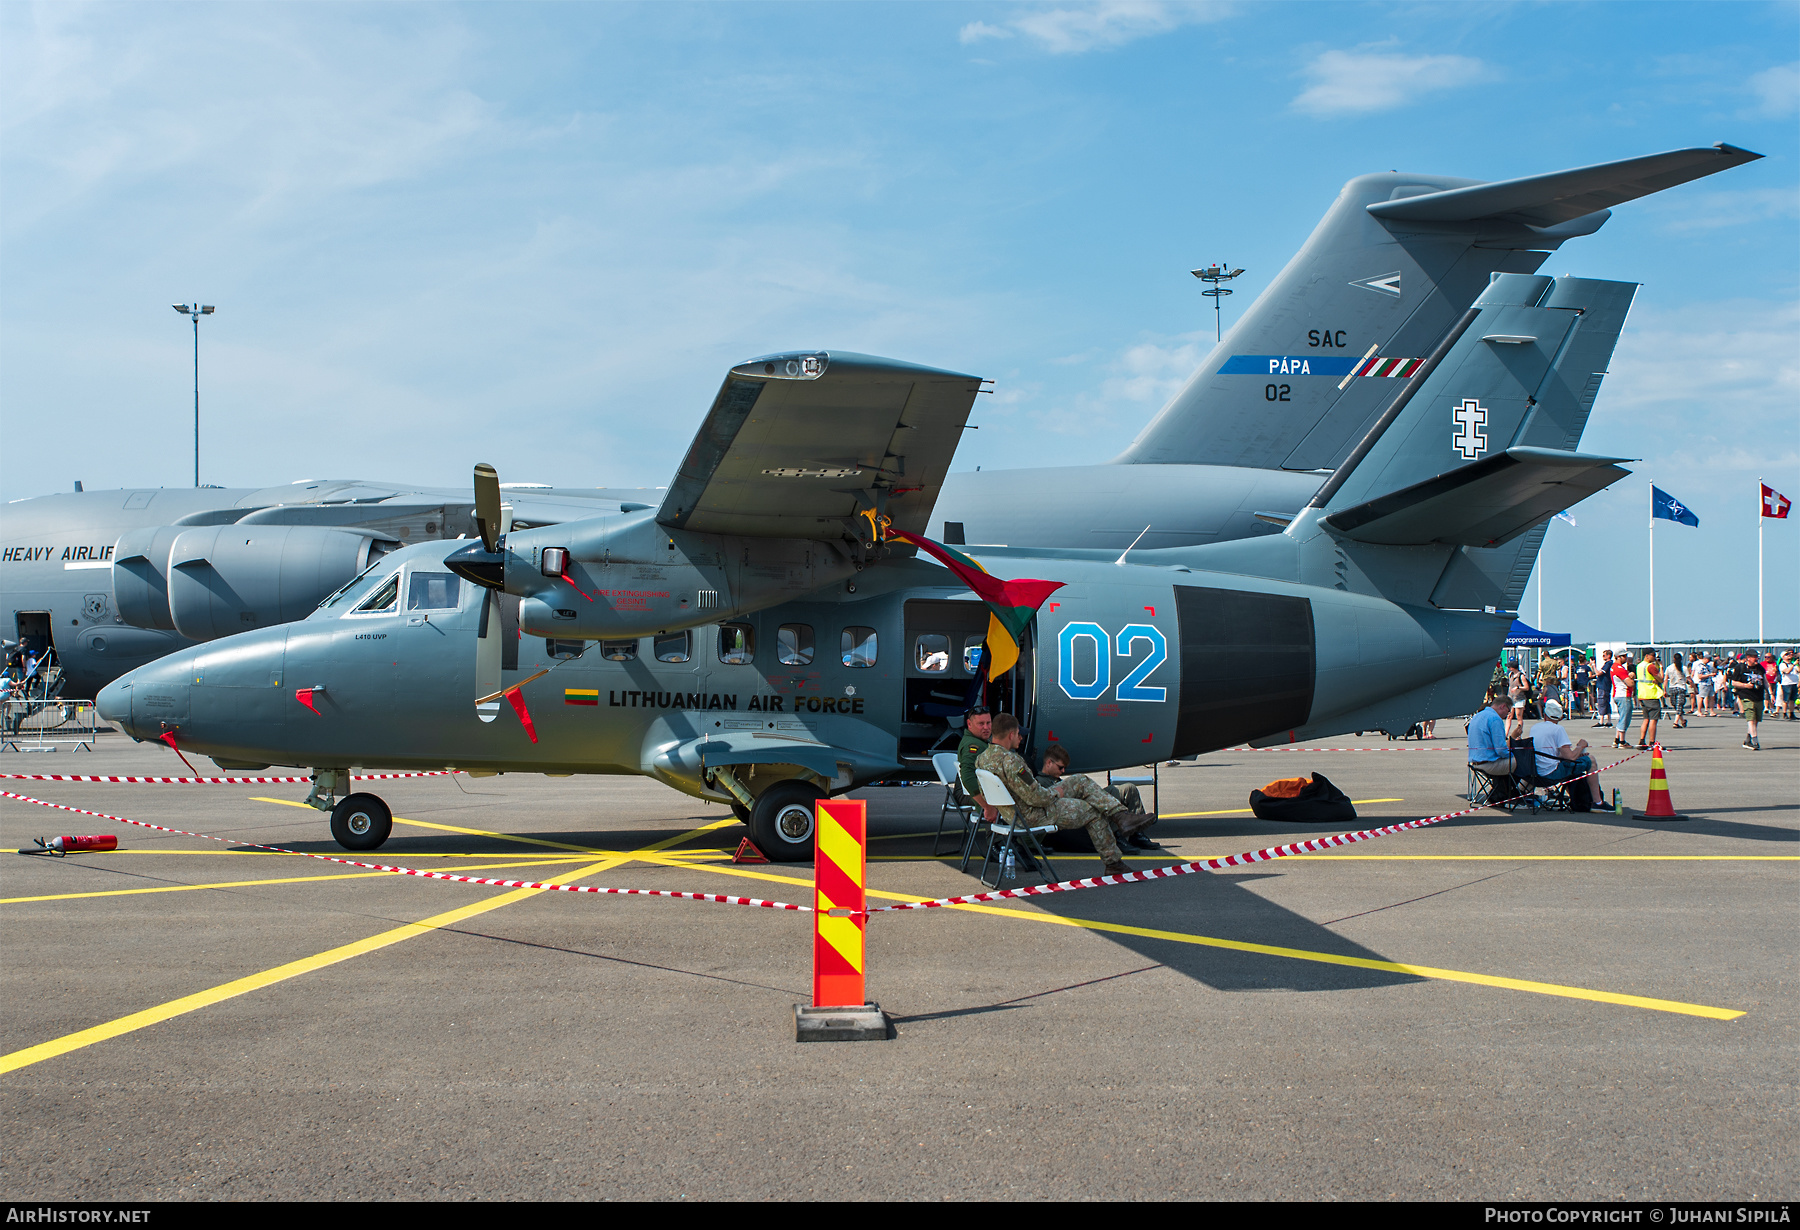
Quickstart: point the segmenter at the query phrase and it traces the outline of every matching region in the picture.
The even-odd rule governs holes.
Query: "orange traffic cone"
[[[1642,818],[1648,820],[1685,821],[1687,817],[1677,814],[1673,809],[1667,785],[1661,744],[1653,745],[1648,799]]]
[[[743,838],[732,859],[733,864],[745,865],[766,864],[770,861],[750,839]]]

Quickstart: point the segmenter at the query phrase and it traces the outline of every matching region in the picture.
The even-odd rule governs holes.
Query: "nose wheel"
[[[344,798],[332,808],[330,824],[333,837],[343,848],[354,851],[378,850],[389,837],[392,827],[391,811],[380,797],[367,793],[354,793]]]

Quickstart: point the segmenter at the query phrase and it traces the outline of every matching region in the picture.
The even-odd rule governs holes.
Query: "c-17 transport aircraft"
[[[1600,229],[1612,206],[1756,159],[1754,153],[1719,144],[1494,183],[1443,176],[1384,172],[1350,180],[1301,250],[1132,446],[1110,464],[945,475],[931,527],[946,543],[1111,550],[1201,545],[1279,533],[1368,430],[1397,389],[1497,272],[1533,273],[1562,242]],[[67,493],[21,501],[0,509],[0,589],[19,639],[35,650],[54,648],[68,697],[90,696],[126,670],[192,644],[297,619],[388,550],[475,533],[470,492],[348,480],[310,480],[268,489],[148,489]],[[518,526],[541,528],[602,514],[627,515],[662,503],[666,492],[650,489],[578,490],[512,485],[503,493]],[[1530,567],[1508,571],[1496,605],[1516,606]],[[839,450],[835,465],[879,468],[894,458]],[[1583,392],[1591,403],[1601,379],[1598,367]]]
[[[851,354],[797,353],[756,359],[731,369],[659,507],[510,530],[493,470],[476,467],[477,544],[422,543],[390,553],[303,621],[223,638],[135,670],[101,691],[99,712],[140,740],[163,739],[233,770],[292,764],[313,770],[312,805],[330,810],[333,836],[352,850],[380,846],[392,816],[376,795],[347,792],[352,769],[644,774],[697,797],[732,804],[773,859],[809,856],[816,799],[892,776],[930,777],[926,755],[976,693],[1025,722],[1029,753],[1060,742],[1088,769],[1361,728],[1393,729],[1475,708],[1511,620],[1498,579],[1529,569],[1543,521],[1626,474],[1613,459],[1578,453],[1593,373],[1604,372],[1635,291],[1633,284],[1501,273],[1448,329],[1330,479],[1278,534],[1226,543],[1147,550],[1115,563],[1112,551],[1010,548],[977,552],[992,575],[1058,581],[1008,674],[992,682],[975,675],[990,611],[948,573],[889,535],[923,533],[979,383],[976,377]],[[874,448],[895,460],[877,472],[843,462]]]

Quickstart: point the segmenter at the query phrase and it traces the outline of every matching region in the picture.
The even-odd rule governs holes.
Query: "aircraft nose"
[[[127,734],[136,734],[131,728],[131,698],[133,685],[128,674],[102,687],[96,699],[96,710],[102,720],[118,724]]]

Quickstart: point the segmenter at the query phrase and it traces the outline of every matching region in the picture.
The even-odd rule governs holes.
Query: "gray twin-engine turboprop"
[[[1494,183],[1431,175],[1384,173],[1352,179],[1298,253],[1172,401],[1113,464],[945,475],[930,530],[947,542],[1036,548],[1153,549],[1224,542],[1280,532],[1496,272],[1531,272],[1566,239],[1599,229],[1612,205],[1744,163],[1757,155],[1722,144]],[[33,650],[54,649],[64,697],[87,696],[131,668],[191,644],[296,619],[385,553],[410,543],[453,539],[476,532],[470,492],[358,481],[315,481],[268,489],[130,490],[49,495],[0,508],[0,590],[18,638]],[[635,523],[651,547],[662,529],[694,529],[679,516],[648,515],[666,494],[655,489],[574,490],[510,486],[501,493],[517,526],[545,527],[607,514],[612,535]],[[842,548],[798,547],[781,570],[797,585],[846,564]],[[840,469],[887,461],[846,447],[831,463]],[[742,596],[771,576],[731,581]],[[742,558],[719,547],[716,571]],[[788,534],[794,543],[813,541],[798,524]],[[714,518],[715,533],[737,533]]]
[[[1003,548],[977,552],[994,575],[1058,580],[1012,670],[992,683],[977,675],[989,613],[950,574],[882,535],[926,525],[951,456],[927,440],[955,440],[979,383],[974,377],[860,357],[778,356],[732,369],[659,510],[509,531],[494,472],[477,468],[478,545],[420,544],[395,551],[304,621],[223,639],[136,670],[101,692],[100,712],[142,740],[163,737],[231,768],[294,765],[314,769],[314,805],[331,807],[333,836],[353,850],[381,845],[392,817],[374,794],[346,793],[351,769],[641,774],[734,808],[772,858],[803,859],[811,853],[814,801],[886,777],[930,778],[929,753],[951,741],[953,717],[978,697],[1024,721],[1032,755],[1058,742],[1086,769],[1371,727],[1392,729],[1474,708],[1511,620],[1496,602],[1535,555],[1544,521],[1627,473],[1612,459],[1578,453],[1594,373],[1604,371],[1634,293],[1631,284],[1500,274],[1403,381],[1331,480],[1275,535],[1219,544],[1146,550],[1115,563],[1109,550]],[[847,464],[879,447],[891,465]]]

